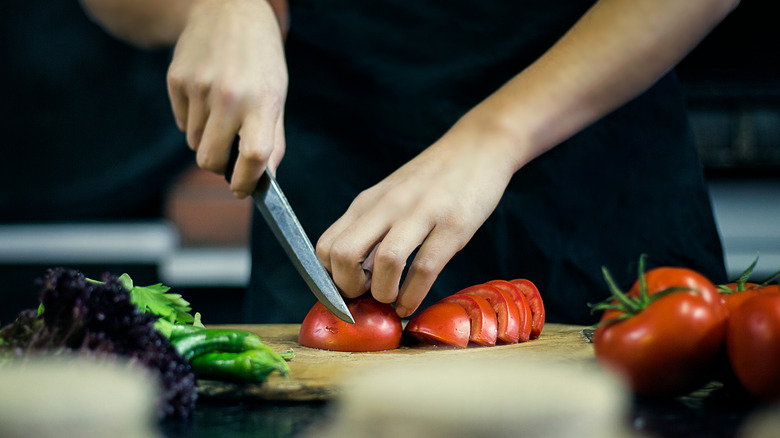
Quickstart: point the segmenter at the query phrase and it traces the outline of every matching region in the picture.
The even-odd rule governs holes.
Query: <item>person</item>
[[[549,322],[593,323],[587,303],[603,300],[609,294],[601,272],[607,266],[623,288],[634,282],[639,254],[648,254],[648,266],[675,265],[696,269],[717,283],[725,278],[723,255],[704,179],[673,67],[737,6],[736,0],[511,2],[468,0],[422,2],[325,0],[276,1],[240,0],[182,0],[171,2],[112,0],[81,0],[85,7],[109,32],[128,41],[151,47],[176,44],[166,80],[174,116],[201,168],[224,173],[233,137],[239,136],[239,153],[230,187],[239,198],[250,194],[264,169],[274,173],[316,246],[318,255],[346,298],[369,292],[380,301],[392,303],[401,317],[461,288],[493,279],[528,278],[537,284],[544,298]],[[253,270],[246,309],[249,322],[300,322],[315,301],[260,219],[253,224]]]

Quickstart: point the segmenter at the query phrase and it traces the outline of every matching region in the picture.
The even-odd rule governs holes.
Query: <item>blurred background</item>
[[[110,37],[87,18],[75,0],[11,0],[0,3],[0,55],[4,65],[0,74],[5,93],[0,110],[4,156],[0,168],[0,325],[11,321],[21,309],[38,306],[34,281],[52,266],[71,266],[96,279],[105,272],[129,274],[140,285],[163,282],[183,294],[196,310],[207,309],[205,323],[240,323],[243,295],[249,279],[249,226],[252,208],[249,200],[234,200],[222,178],[194,168],[194,158],[174,124],[167,97],[165,75],[171,51],[140,51]],[[730,276],[735,277],[760,253],[755,278],[761,279],[780,269],[780,67],[775,51],[780,32],[760,2],[743,2],[677,69],[688,102],[695,135],[710,186]]]

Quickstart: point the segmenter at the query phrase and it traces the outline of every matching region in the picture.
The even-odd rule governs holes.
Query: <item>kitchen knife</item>
[[[254,203],[300,274],[319,301],[336,316],[345,322],[354,323],[354,319],[332,280],[330,275],[318,258],[311,242],[308,238],[277,182],[266,170],[260,178],[256,188],[252,195]],[[235,163],[238,157],[238,137],[233,142],[225,175],[226,180],[230,183]]]

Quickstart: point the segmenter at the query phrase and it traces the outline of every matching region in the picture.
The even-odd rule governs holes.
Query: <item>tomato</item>
[[[641,283],[637,281],[627,295],[639,303],[638,309],[625,319],[615,320],[610,318],[623,316],[624,312],[620,310],[605,311],[605,320],[595,331],[593,341],[596,359],[603,367],[615,371],[635,393],[648,396],[670,396],[683,394],[698,387],[711,377],[722,354],[726,330],[727,312],[721,301],[716,288],[708,279],[695,271],[683,268],[661,267],[644,273],[647,288],[644,292],[640,288]],[[684,288],[668,293],[658,294],[670,288]]]
[[[510,344],[518,343],[520,330],[520,318],[518,308],[513,299],[508,293],[489,285],[483,284],[472,286],[457,292],[457,294],[468,294],[480,296],[484,298],[490,303],[497,315],[498,327],[498,340]]]
[[[519,333],[519,342],[525,342],[530,340],[532,329],[533,315],[525,296],[519,288],[513,284],[505,280],[493,280],[486,283],[485,284],[498,288],[510,294],[518,308],[519,318],[519,324],[520,328]]]
[[[777,286],[773,285],[762,287],[755,285],[741,291],[729,293],[721,293],[721,299],[728,310],[730,314],[735,312],[737,308],[741,306],[747,300],[758,295],[774,294],[778,294]]]
[[[444,298],[438,302],[450,302],[458,304],[466,310],[470,319],[470,332],[469,341],[479,345],[486,346],[494,346],[497,340],[497,319],[496,314],[489,302],[485,299],[479,296],[462,294],[456,294]]]
[[[525,296],[532,314],[532,326],[530,334],[530,339],[537,339],[542,332],[545,321],[545,311],[543,301],[540,292],[532,281],[525,279],[515,279],[510,281],[510,283],[517,287]]]
[[[780,294],[772,293],[753,296],[747,300],[730,315],[726,339],[729,361],[735,374],[747,391],[758,398],[768,401],[780,401]]]
[[[404,332],[422,342],[429,344],[441,346],[450,346],[464,349],[468,346],[471,330],[471,325],[469,314],[461,305],[451,302],[438,302],[424,309],[414,316],[407,324]]]
[[[344,299],[356,323],[351,324],[341,320],[334,315],[321,303],[317,302],[309,312],[302,323],[299,334],[299,343],[304,346],[326,350],[343,351],[376,351],[394,349],[400,346],[402,334],[402,324],[392,305],[379,302],[368,293],[354,299]]]

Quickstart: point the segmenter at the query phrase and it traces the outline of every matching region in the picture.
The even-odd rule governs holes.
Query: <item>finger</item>
[[[268,159],[267,168],[271,173],[271,175],[276,176],[276,171],[283,157],[286,150],[286,143],[284,129],[284,117],[281,113],[276,123],[276,127],[274,139],[274,147]]]
[[[176,125],[181,132],[186,132],[188,111],[188,99],[184,90],[183,80],[175,74],[174,68],[168,70],[167,79],[167,89]]]
[[[363,205],[363,201],[366,197],[366,191],[357,196],[350,205],[346,212],[323,233],[319,239],[316,246],[316,250],[318,257],[329,272],[333,273],[332,258],[332,253],[333,245],[338,237],[342,235],[357,218],[361,217],[364,211]]]
[[[396,302],[396,312],[401,318],[410,316],[419,306],[429,291],[438,276],[449,261],[466,243],[454,238],[451,233],[443,232],[435,227],[419,250],[410,266]]]
[[[208,117],[209,112],[204,100],[200,98],[191,98],[189,100],[186,129],[187,143],[190,149],[197,152],[199,147]]]
[[[376,248],[376,252],[374,257],[371,281],[371,293],[379,302],[392,303],[398,298],[400,281],[408,259],[414,250],[421,245],[432,229],[427,223],[422,226],[418,224],[396,223]]]
[[[247,196],[253,192],[261,175],[265,169],[268,158],[274,147],[275,129],[275,119],[253,113],[246,117],[239,131],[239,154],[235,165],[230,187],[236,197],[242,198]]]
[[[230,149],[237,132],[239,124],[237,112],[234,107],[219,107],[212,110],[205,126],[196,157],[200,168],[219,174],[224,174],[230,154]]]
[[[383,227],[364,227],[359,224],[355,224],[335,239],[330,251],[329,258],[333,280],[339,288],[344,296],[352,298],[361,295],[369,289],[371,278],[371,273],[363,269],[362,263],[377,243],[382,239],[384,232]]]

